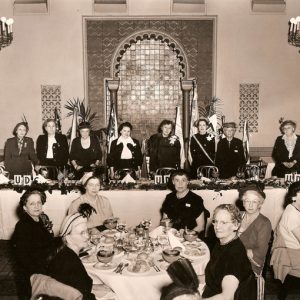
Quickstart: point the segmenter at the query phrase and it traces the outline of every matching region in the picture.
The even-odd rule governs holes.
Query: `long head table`
[[[160,215],[160,209],[165,197],[169,190],[114,190],[110,191],[101,191],[100,194],[105,195],[110,201],[115,216],[127,221],[127,226],[135,226],[145,218],[151,218],[153,227],[159,225]],[[0,239],[10,239],[17,221],[16,209],[18,205],[21,194],[15,191],[7,189],[8,190],[0,190]],[[80,195],[78,192],[71,192],[63,196],[59,190],[55,190],[51,194],[47,192],[47,201],[44,206],[44,211],[52,220],[54,225],[53,229],[55,234],[58,234],[60,226],[70,204],[70,203]],[[284,198],[286,194],[286,190],[281,188],[265,188],[266,199],[262,207],[261,212],[269,218],[272,224],[273,229],[275,228],[283,211],[283,206]],[[210,211],[211,215],[216,206],[223,203],[235,203],[238,198],[238,190],[226,190],[217,192],[212,190],[196,190],[194,192],[203,198],[205,207]],[[210,224],[211,218],[208,221]]]

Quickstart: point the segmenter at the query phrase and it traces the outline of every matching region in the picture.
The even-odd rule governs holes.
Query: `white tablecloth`
[[[127,226],[135,226],[144,218],[151,218],[153,228],[159,224],[160,216],[160,209],[168,190],[151,191],[137,190],[127,190],[125,191],[102,191],[99,193],[110,199],[113,211],[115,216],[119,217],[127,222]],[[18,205],[21,194],[11,190],[0,190],[0,239],[9,239],[14,230],[15,225],[18,220],[16,213],[16,209]],[[44,206],[44,210],[53,222],[55,235],[57,234],[63,219],[71,202],[79,196],[79,193],[75,192],[68,193],[67,195],[61,195],[60,191],[53,191],[52,194],[47,193],[47,200]],[[282,206],[286,192],[286,189],[275,188],[265,189],[267,197],[262,207],[261,212],[269,218],[274,229],[278,222],[283,210]],[[205,207],[212,213],[215,207],[223,203],[233,203],[238,199],[238,194],[237,190],[229,190],[217,192],[210,190],[196,190],[194,192],[203,198]],[[211,218],[208,221],[210,222]]]
[[[161,268],[161,272],[156,272],[152,267],[147,274],[134,274],[124,270],[122,274],[117,274],[110,270],[103,271],[93,267],[93,264],[85,264],[86,270],[92,279],[94,284],[104,283],[114,291],[118,300],[159,300],[161,295],[161,289],[171,283],[171,280],[166,271]],[[205,268],[210,258],[209,249],[203,242],[203,247],[206,248],[205,254],[200,259],[193,262],[192,263],[197,274],[200,275],[204,274]],[[166,263],[163,262],[166,268]],[[116,261],[119,263],[120,259]]]

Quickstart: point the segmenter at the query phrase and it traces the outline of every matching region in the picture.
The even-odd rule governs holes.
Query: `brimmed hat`
[[[234,122],[227,122],[223,124],[223,128],[232,128],[236,129],[236,123]]]

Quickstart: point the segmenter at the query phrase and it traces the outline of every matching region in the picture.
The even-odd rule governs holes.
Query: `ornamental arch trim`
[[[112,78],[117,79],[119,78],[120,68],[120,64],[121,60],[127,49],[131,47],[131,45],[140,41],[147,39],[149,40],[152,39],[158,40],[168,45],[170,49],[176,53],[176,56],[179,60],[181,79],[189,79],[189,67],[187,61],[187,56],[181,44],[168,34],[160,31],[146,30],[142,30],[144,31],[139,31],[125,38],[118,46],[113,56],[111,70]]]

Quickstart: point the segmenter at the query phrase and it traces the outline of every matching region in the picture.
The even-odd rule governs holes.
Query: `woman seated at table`
[[[275,166],[272,171],[272,176],[283,177],[287,174],[294,172],[300,173],[300,136],[295,134],[296,124],[293,120],[287,120],[282,122],[280,126],[280,130],[283,135],[276,138],[275,144],[273,148],[272,156],[275,162]]]
[[[30,296],[31,292],[30,276],[35,273],[46,274],[46,260],[54,245],[54,240],[52,230],[52,224],[43,212],[43,205],[46,201],[46,197],[45,193],[33,188],[27,190],[21,197],[18,208],[21,214],[20,219],[16,225],[13,235],[12,240],[14,247],[17,263],[19,280],[18,281],[19,285],[18,287],[20,295],[24,296]]]
[[[168,120],[163,120],[160,124],[158,128],[158,133],[151,136],[148,142],[150,159],[150,163],[149,168],[150,168],[150,172],[155,173],[158,168],[171,168],[178,169],[180,166],[180,155],[181,145],[179,141],[178,137],[173,134],[175,125],[172,121]]]
[[[131,137],[131,132],[133,128],[129,122],[124,122],[119,126],[118,130],[119,134],[119,138],[112,141],[110,148],[109,155],[108,153],[107,163],[110,168],[110,177],[113,179],[116,171],[122,169],[131,169],[137,171],[141,170],[142,160],[142,155],[140,146],[138,140]],[[133,173],[132,175],[134,178],[135,176]]]
[[[271,263],[273,265],[275,278],[279,278],[283,283],[287,274],[296,277],[300,277],[300,268],[299,270],[300,262],[300,181],[290,184],[284,205],[285,209],[282,215],[276,230],[276,234],[273,243]],[[285,249],[287,255],[277,256],[284,251],[274,251],[278,249],[280,250]]]
[[[198,133],[192,136],[191,141],[190,148],[193,161],[192,164],[192,178],[197,178],[197,170],[199,166],[207,166],[214,165],[215,153],[215,139],[210,137],[210,136],[207,132],[209,125],[209,121],[204,117],[198,119],[195,124],[198,130]]]
[[[69,155],[68,144],[66,136],[62,134],[56,133],[56,124],[54,119],[47,119],[43,124],[43,128],[44,134],[39,136],[37,140],[36,146],[37,156],[39,160],[39,165],[47,167],[48,173],[49,178],[53,180],[57,180],[57,176],[60,169],[61,172],[67,164]]]
[[[32,138],[26,136],[29,130],[28,123],[26,122],[20,122],[14,127],[13,134],[15,137],[7,139],[5,144],[4,155],[4,164],[6,169],[9,173],[10,179],[14,179],[14,175],[32,175],[33,166],[34,166],[38,163],[38,159],[35,152],[34,145]]]
[[[212,223],[213,223],[216,236],[219,240],[213,249],[210,260],[205,270],[205,282],[206,284],[202,296],[203,299],[239,299],[256,300],[256,284],[255,277],[252,270],[250,262],[248,259],[246,251],[240,239],[238,238],[237,231],[240,225],[241,219],[240,212],[237,207],[231,204],[221,204],[214,210]]]
[[[72,142],[70,154],[70,160],[75,170],[75,178],[79,179],[83,176],[85,172],[89,172],[101,165],[100,162],[102,154],[100,148],[99,140],[96,136],[91,134],[91,126],[89,122],[81,122],[78,127],[80,137],[76,137]]]
[[[256,275],[261,275],[263,268],[272,232],[272,228],[270,220],[262,214],[261,215],[260,210],[266,197],[263,191],[263,186],[254,183],[248,185],[240,190],[239,195],[239,199],[242,200],[245,211],[242,215],[241,225],[238,232],[241,240],[246,249],[247,255],[251,263],[252,269]]]
[[[162,215],[162,219],[170,218],[173,227],[178,230],[183,229],[188,229],[193,230],[199,233],[204,233],[206,220],[209,215],[209,213],[205,208],[203,204],[203,200],[201,197],[189,190],[188,186],[189,182],[189,177],[186,171],[182,170],[175,170],[172,174],[170,179],[174,187],[174,191],[168,194],[165,200],[162,205],[161,211]]]
[[[99,177],[94,176],[92,173],[88,173],[83,177],[82,182],[84,190],[84,194],[79,197],[72,202],[68,210],[68,215],[75,214],[78,210],[79,206],[83,203],[87,203],[95,209],[89,217],[87,224],[88,228],[98,228],[99,230],[103,230],[102,226],[104,221],[108,219],[113,217],[113,214],[110,202],[107,198],[98,194],[100,190],[101,183]]]
[[[60,282],[70,286],[81,292],[83,296],[83,300],[92,300],[96,299],[94,294],[92,293],[92,289],[100,291],[102,296],[111,290],[103,285],[98,289],[93,285],[93,281],[87,273],[79,257],[79,252],[88,246],[89,236],[86,217],[88,212],[80,210],[80,211],[66,217],[63,222],[60,231],[60,243],[57,247],[57,253],[50,257],[50,261],[48,271],[48,275]]]
[[[199,285],[199,281],[196,273],[190,261],[184,258],[171,263],[167,269],[167,273],[168,273],[173,282],[167,286],[162,289],[162,294],[160,300],[200,300],[201,298],[200,294],[198,290]]]

